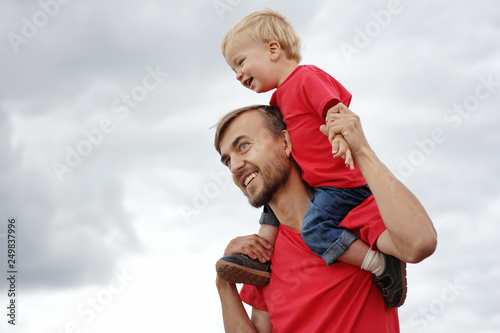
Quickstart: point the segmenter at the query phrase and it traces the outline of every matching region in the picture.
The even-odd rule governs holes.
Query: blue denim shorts
[[[328,266],[335,262],[340,255],[344,253],[354,240],[359,238],[347,230],[339,226],[340,223],[350,211],[360,204],[367,198],[372,195],[370,188],[366,185],[361,187],[351,188],[345,188],[323,187],[312,188],[314,197],[309,203],[302,225],[302,237],[304,241],[313,252],[322,257]],[[275,216],[270,207],[266,205],[262,214],[260,223],[279,226],[279,222]]]

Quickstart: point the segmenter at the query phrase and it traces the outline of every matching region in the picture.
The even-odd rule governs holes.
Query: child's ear
[[[282,50],[281,45],[276,41],[272,41],[268,43],[268,48],[270,56],[272,61],[276,61],[280,57]]]

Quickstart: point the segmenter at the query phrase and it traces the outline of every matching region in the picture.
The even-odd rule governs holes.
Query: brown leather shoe
[[[246,255],[242,254],[235,254],[230,256],[224,257],[218,260],[216,264],[216,270],[219,277],[231,283],[240,283],[257,286],[264,286],[268,284],[271,276],[270,261],[266,263],[261,263],[260,261],[252,259]]]

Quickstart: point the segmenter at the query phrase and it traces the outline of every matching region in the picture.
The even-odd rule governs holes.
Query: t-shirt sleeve
[[[349,105],[352,95],[337,81],[332,77],[325,73],[315,73],[311,72],[304,76],[303,87],[303,91],[310,103],[312,107],[319,115],[323,120],[326,116],[326,112],[332,107],[341,102],[347,106]]]
[[[348,229],[361,238],[366,243],[370,245],[374,250],[378,250],[376,246],[377,239],[386,228],[379,211],[374,196],[372,195],[348,213],[348,215],[341,222],[338,226]]]
[[[259,310],[264,311],[268,311],[262,292],[262,288],[260,287],[252,286],[248,285],[244,285],[240,292],[240,296],[243,302]]]

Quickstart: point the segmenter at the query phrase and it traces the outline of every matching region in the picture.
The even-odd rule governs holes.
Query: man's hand
[[[360,118],[350,110],[343,104],[339,103],[332,108],[327,112],[326,123],[325,125],[321,125],[320,129],[322,133],[328,136],[330,141],[332,142],[336,135],[341,134],[349,146],[352,157],[356,160],[356,156],[362,149],[369,148],[369,146],[361,126]]]
[[[332,115],[340,113],[342,108],[346,108],[344,104],[340,103],[331,108],[327,112],[326,121],[325,125],[321,125],[320,129],[328,138],[332,145],[332,150],[333,158],[337,158],[342,157],[345,161],[345,165],[352,170],[354,170],[354,164],[351,151],[349,145],[341,133],[335,132],[332,125],[333,125]]]
[[[247,255],[253,259],[257,259],[264,263],[270,260],[270,256],[272,251],[272,245],[267,241],[263,238],[255,234],[254,235],[242,236],[231,240],[224,252],[224,256],[229,256],[237,253],[241,253]]]
[[[325,122],[325,124],[320,126],[320,129],[322,133],[328,136],[329,141],[333,144],[334,139],[337,134],[342,134],[339,132],[335,132],[332,128],[333,119],[332,121],[332,115],[340,113],[342,108],[348,108],[342,103],[338,103],[327,111]]]

